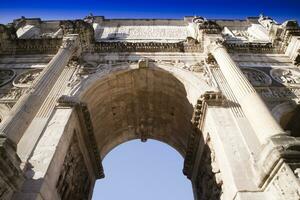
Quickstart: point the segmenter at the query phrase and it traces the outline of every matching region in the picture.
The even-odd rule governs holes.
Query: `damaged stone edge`
[[[68,96],[66,95],[62,95],[58,100],[58,108],[71,107],[75,108],[77,112],[81,126],[85,131],[84,131],[87,137],[83,137],[85,141],[85,145],[88,150],[96,177],[98,179],[104,178],[105,177],[103,168],[102,164],[102,160],[98,149],[95,141],[94,131],[91,119],[90,113],[89,111],[86,103],[78,101],[75,97]]]

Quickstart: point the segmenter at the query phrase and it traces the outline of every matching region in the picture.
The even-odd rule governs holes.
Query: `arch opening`
[[[147,141],[147,143],[141,143],[137,140],[123,143],[112,150],[103,161],[103,165],[106,169],[106,178],[98,180],[94,186],[93,199],[98,199],[102,198],[107,199],[157,199],[193,199],[193,193],[191,183],[181,172],[183,163],[183,158],[168,145],[159,141],[151,140]]]
[[[99,74],[87,81],[90,84],[84,88],[88,89],[77,94],[82,102],[87,103],[90,111],[92,122],[94,126],[95,137],[102,159],[112,149],[119,144],[134,139],[140,139],[145,142],[148,139],[153,139],[167,143],[178,151],[184,158],[189,136],[193,129],[191,122],[193,111],[193,104],[200,95],[206,91],[208,87],[205,83],[200,81],[201,88],[205,88],[203,91],[198,87],[193,86],[186,76],[188,81],[183,83],[182,80],[163,68],[153,64],[151,67],[143,68],[138,68],[130,66],[125,68],[119,67],[121,70],[108,73],[99,79]],[[192,98],[190,94],[194,95]]]
[[[207,91],[212,91],[215,89],[207,85],[205,81],[191,72],[171,66],[154,63],[149,63],[148,67],[139,67],[135,64],[115,66],[107,70],[103,70],[96,73],[84,80],[72,93],[75,98],[87,105],[94,131],[95,140],[102,160],[113,149],[119,145],[132,140],[139,139],[143,142],[151,139],[165,143],[172,147],[185,159],[191,135],[195,130],[195,128],[191,121],[193,116],[194,106],[197,102],[198,98]],[[183,177],[183,162],[179,174]],[[107,167],[104,164],[104,173]]]

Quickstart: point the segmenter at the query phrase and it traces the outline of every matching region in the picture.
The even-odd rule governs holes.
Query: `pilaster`
[[[208,106],[224,106],[225,100],[221,93],[215,92],[207,92],[199,98],[196,105],[193,116],[192,121],[194,127],[194,131],[190,135],[184,163],[183,173],[192,181],[195,199],[210,199],[208,200],[220,199],[222,192],[222,179],[220,173],[220,171],[217,166],[214,154],[210,136],[208,135],[204,135],[202,131],[203,129],[206,111],[208,108]]]

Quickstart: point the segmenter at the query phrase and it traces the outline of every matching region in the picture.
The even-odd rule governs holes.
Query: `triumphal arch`
[[[38,18],[20,18],[6,25],[0,25],[0,199],[45,200],[79,200],[91,198],[95,180],[105,177],[101,161],[112,149],[120,144],[133,139],[139,139],[143,142],[150,138],[161,141],[177,150],[184,158],[183,174],[191,180],[195,200],[300,200],[300,69],[300,29],[297,21],[290,20],[280,24],[267,16],[249,17],[243,20],[215,20],[202,17],[186,17],[182,19],[107,19],[103,17],[90,15],[83,19],[75,20],[54,20],[44,21]]]

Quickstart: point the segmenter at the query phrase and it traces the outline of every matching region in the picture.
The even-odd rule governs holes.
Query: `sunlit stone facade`
[[[300,100],[300,29],[297,21],[287,21],[281,24],[266,16],[252,17],[242,20],[212,20],[201,17],[186,17],[182,19],[109,19],[92,15],[80,20],[43,21],[37,18],[20,18],[6,25],[0,25],[0,199],[28,200],[91,199],[95,180],[105,177],[101,161],[115,146],[133,139],[139,139],[143,142],[152,139],[162,141],[176,149],[184,158],[183,174],[191,180],[195,200],[282,200],[300,200]]]

